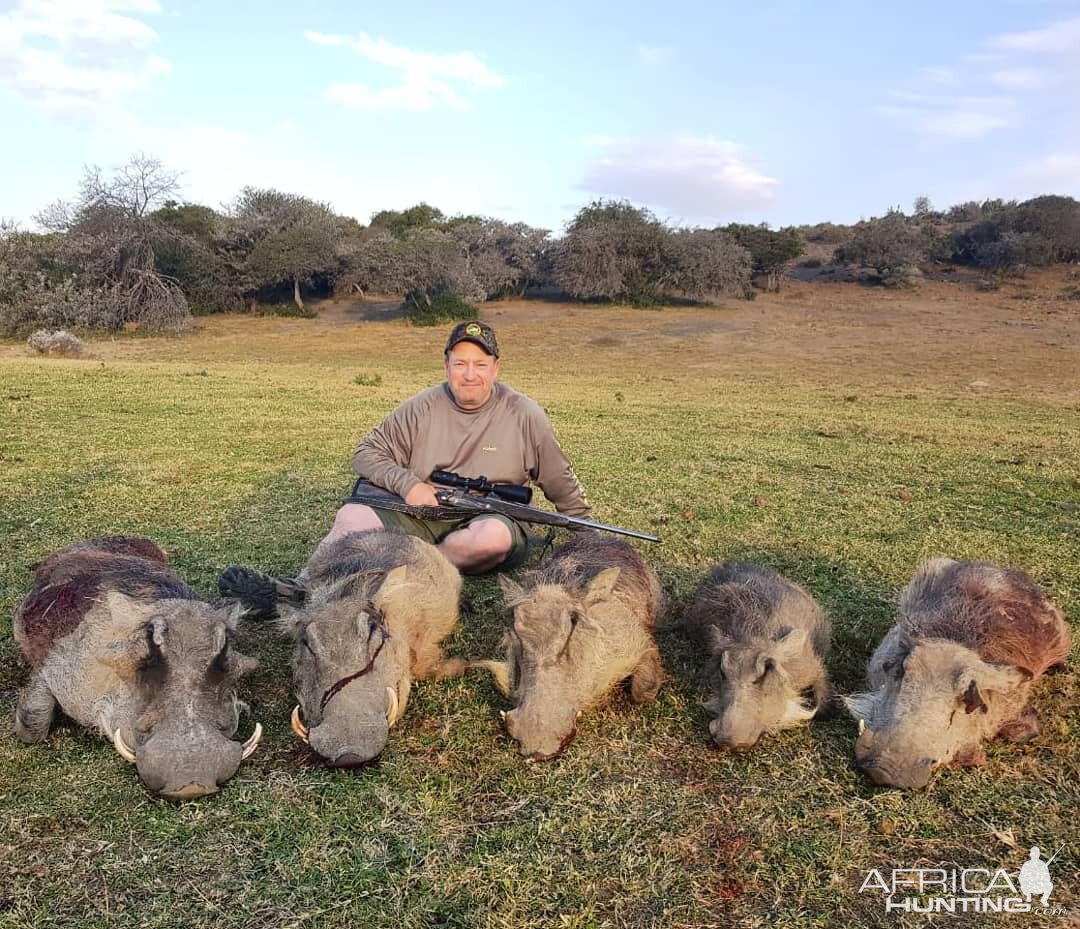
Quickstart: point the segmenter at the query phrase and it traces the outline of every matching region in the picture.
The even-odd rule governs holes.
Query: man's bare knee
[[[477,550],[488,556],[498,555],[504,557],[508,554],[513,544],[513,540],[510,530],[501,520],[493,519],[480,519],[471,523],[465,528],[472,531]]]
[[[374,510],[370,507],[360,504],[345,504],[337,511],[332,529],[323,541],[334,540],[350,532],[382,528],[382,522]]]
[[[491,519],[474,520],[464,528],[450,533],[439,544],[440,549],[459,570],[477,573],[489,570],[500,564],[511,551],[513,540],[509,529],[501,520]]]

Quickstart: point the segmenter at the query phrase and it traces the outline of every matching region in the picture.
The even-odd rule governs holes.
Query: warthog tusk
[[[387,717],[388,727],[393,727],[399,718],[399,700],[395,688],[387,687],[388,701]]]
[[[123,739],[119,726],[115,731],[113,737],[113,743],[114,747],[121,757],[130,763],[136,763],[136,754],[126,744]]]
[[[865,720],[860,718],[858,721],[858,734],[860,735],[867,729],[866,725]]]
[[[291,720],[292,730],[305,742],[309,742],[309,730],[302,722],[300,718],[300,706],[296,705],[292,713]]]
[[[256,721],[253,733],[243,744],[242,761],[247,759],[254,753],[261,739],[263,732],[261,724]]]
[[[506,720],[506,715],[507,717],[506,711],[503,710],[499,710],[499,717],[501,721],[505,722]]]

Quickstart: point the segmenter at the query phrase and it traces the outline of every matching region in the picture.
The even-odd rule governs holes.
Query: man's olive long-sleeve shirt
[[[530,481],[538,485],[559,511],[568,515],[589,517],[591,512],[580,483],[558,443],[547,415],[537,403],[501,382],[494,383],[491,397],[480,409],[466,410],[458,406],[446,382],[421,392],[398,407],[356,447],[350,462],[357,475],[404,498],[415,485],[428,479],[433,470],[449,470],[467,477],[483,476],[492,481],[524,484]]]

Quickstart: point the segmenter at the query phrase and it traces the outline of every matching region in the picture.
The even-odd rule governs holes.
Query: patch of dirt
[[[701,372],[763,374],[788,372],[810,380],[840,383],[872,383],[903,388],[948,388],[977,393],[1024,392],[1070,399],[1080,398],[1080,306],[1059,296],[1070,281],[1071,268],[1056,268],[1005,281],[997,292],[978,292],[962,274],[923,282],[915,290],[901,291],[847,281],[787,281],[780,293],[759,293],[755,301],[729,300],[716,307],[670,307],[643,309],[537,300],[496,301],[483,306],[480,313],[497,328],[511,357],[515,341],[547,342],[554,357],[569,358],[581,351],[643,355],[665,348],[675,351],[681,365]],[[324,326],[402,319],[398,298],[381,296],[327,300],[320,304],[318,322]]]
[[[383,322],[404,318],[401,298],[392,296],[336,297],[312,304],[318,313],[316,321],[325,325],[338,325],[372,321]]]
[[[1007,280],[997,292],[980,292],[962,280],[924,281],[916,290],[900,291],[854,283],[803,283],[789,280],[780,294],[759,294],[755,301],[732,300],[715,307],[669,307],[649,309],[531,300],[499,301],[483,305],[481,313],[499,332],[507,358],[513,357],[516,344],[545,345],[552,356],[568,362],[589,354],[655,356],[659,348],[674,364],[706,374],[774,375],[778,373],[835,385],[868,383],[905,389],[944,388],[965,392],[1035,394],[1070,400],[1080,399],[1080,305],[1059,298],[1071,269],[1059,268],[1030,273],[1025,279]],[[322,324],[393,320],[391,297],[326,302],[319,307]]]
[[[536,299],[498,301],[482,305],[481,314],[498,331],[508,375],[514,359],[543,358],[560,367],[618,363],[622,358],[659,377],[769,377],[848,390],[866,385],[908,392],[927,390],[994,396],[1037,396],[1067,402],[1080,401],[1080,300],[1062,299],[1062,293],[1077,284],[1075,268],[1058,267],[1004,282],[998,291],[980,291],[962,281],[927,281],[906,292],[851,282],[809,283],[788,280],[780,293],[760,293],[754,301],[732,299],[715,306],[676,306],[648,309]],[[432,352],[439,356],[448,327],[413,327],[403,320],[398,296],[379,296],[328,299],[317,304],[318,317],[312,320],[214,316],[199,319],[200,339],[170,343],[169,356],[202,363],[233,358],[232,341],[250,335],[274,361],[308,362],[313,352],[325,360],[352,355],[354,342],[336,331],[353,327],[365,339],[377,337],[387,357]],[[161,341],[142,338],[94,342],[102,361],[160,357]],[[24,357],[22,345],[0,345],[0,358]]]

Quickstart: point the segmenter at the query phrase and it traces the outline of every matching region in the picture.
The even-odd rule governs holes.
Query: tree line
[[[723,296],[753,298],[756,288],[779,289],[784,273],[811,243],[832,248],[831,261],[871,270],[885,285],[914,284],[927,262],[948,262],[981,268],[997,276],[1021,271],[1028,266],[1080,260],[1080,205],[1070,197],[1046,196],[1020,203],[1000,200],[961,204],[941,213],[920,197],[909,215],[897,209],[849,227],[827,223],[774,230],[765,225],[731,224],[713,228],[680,228],[661,221],[649,211],[621,201],[598,201],[581,208],[560,237],[530,225],[474,215],[448,216],[428,204],[374,213],[367,225],[334,212],[329,204],[272,189],[246,188],[220,210],[179,200],[179,176],[152,157],[137,155],[112,175],[87,167],[75,198],[47,206],[35,218],[43,233],[0,224],[0,333],[14,335],[41,328],[119,329],[129,322],[163,331],[183,331],[197,314],[291,305],[297,314],[308,314],[304,295],[402,294],[407,314],[418,321],[470,313],[474,304],[495,298],[543,293],[578,299],[650,304],[677,299],[711,302]]]

